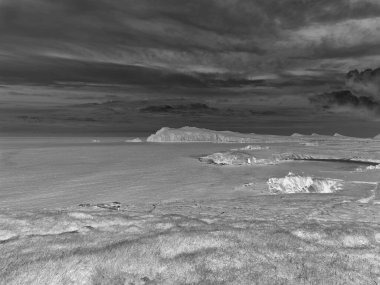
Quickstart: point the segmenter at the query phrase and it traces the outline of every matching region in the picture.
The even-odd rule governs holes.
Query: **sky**
[[[303,110],[307,107],[321,117],[338,116],[334,120],[343,122],[325,132],[343,129],[344,116],[358,118],[355,122],[371,128],[364,135],[378,134],[379,104],[380,52],[380,0],[202,0],[96,0],[0,0],[0,82],[3,86],[0,92],[0,107],[7,108],[7,126],[0,127],[0,131],[9,132],[14,127],[19,130],[31,127],[38,131],[40,126],[58,122],[51,114],[37,122],[27,121],[17,122],[21,116],[30,116],[30,110],[51,113],[54,108],[64,108],[73,119],[69,128],[80,129],[75,123],[74,105],[83,104],[83,97],[89,98],[87,103],[108,104],[110,94],[120,102],[121,109],[133,106],[135,114],[127,119],[137,123],[160,120],[163,125],[174,118],[184,124],[189,122],[178,119],[192,117],[199,126],[217,127],[227,119],[228,110],[233,129],[245,120],[235,115],[245,111],[254,115],[253,121],[272,122],[265,130],[284,133],[294,130],[323,131],[322,125],[329,125],[329,119],[316,120],[313,128],[311,118],[299,111],[298,120],[292,119],[296,109]],[[22,87],[28,85],[39,86],[39,90],[53,88],[55,97],[45,101],[38,97],[43,91],[36,92]],[[290,122],[286,127],[280,124],[276,127],[276,117],[270,118],[275,113],[284,115],[277,122]],[[73,102],[66,98],[71,91],[80,102]],[[294,125],[294,121],[308,123],[302,128]],[[347,78],[346,73],[355,69],[359,71]],[[352,92],[343,96],[335,93],[344,90]],[[65,128],[67,121],[59,126],[55,125],[53,129]],[[59,92],[63,87],[71,89],[64,94]],[[368,68],[372,69],[371,73],[359,73]],[[23,93],[16,101],[14,93]],[[257,127],[242,129],[254,132]],[[107,125],[105,118],[99,131]],[[109,123],[115,122],[114,117],[110,115]],[[215,124],[205,123],[211,118]],[[102,86],[94,92],[94,86]],[[209,110],[201,107],[204,103]]]

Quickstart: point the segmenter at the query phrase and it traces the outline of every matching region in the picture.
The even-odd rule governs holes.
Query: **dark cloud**
[[[285,110],[267,110],[250,109],[249,106],[235,106],[235,108],[230,107],[226,108],[220,107],[211,107],[207,104],[203,103],[190,103],[186,104],[175,104],[153,105],[141,108],[138,110],[142,113],[155,114],[178,115],[185,115],[200,116],[205,115],[216,116],[221,118],[225,118],[229,116],[238,117],[264,117],[285,116],[289,117],[294,116],[293,111],[288,108]]]
[[[213,114],[218,113],[219,110],[217,108],[211,107],[206,104],[202,103],[189,103],[191,104],[169,105],[164,105],[148,106],[140,109],[140,112],[147,113],[155,113],[180,114]]]
[[[369,96],[375,100],[380,101],[380,68],[372,70],[373,69],[367,69],[361,72],[357,70],[353,70],[349,72],[346,76],[346,85],[354,92],[361,95]]]
[[[335,110],[341,107],[358,110],[363,110],[369,112],[376,115],[380,115],[380,103],[369,97],[363,96],[356,97],[351,91],[347,90],[343,90],[341,91],[336,91],[328,93],[317,95],[310,98],[310,102],[315,105],[326,110]]]
[[[370,115],[375,115],[377,118],[380,114],[380,68],[376,69],[367,69],[363,71],[353,70],[349,71],[346,75],[346,86],[350,90],[343,90],[317,95],[310,98],[311,103],[326,110],[340,111],[343,108],[356,111],[363,111]]]

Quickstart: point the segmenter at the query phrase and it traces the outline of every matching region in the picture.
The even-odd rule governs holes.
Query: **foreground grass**
[[[316,195],[314,200],[293,201],[288,198],[269,197],[265,200],[239,201],[218,201],[203,203],[189,203],[181,202],[163,205],[151,209],[127,208],[117,211],[91,207],[60,211],[51,211],[27,213],[3,213],[0,217],[0,254],[0,284],[163,284],[380,284],[380,226],[377,219],[375,205],[360,207],[361,215],[369,219],[361,221],[353,214],[333,221],[330,216],[338,217],[334,213],[347,207],[346,215],[358,208],[356,204],[322,208],[322,212],[313,215],[311,209],[326,204],[326,199]]]

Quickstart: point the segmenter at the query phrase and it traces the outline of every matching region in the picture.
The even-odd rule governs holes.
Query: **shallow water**
[[[352,170],[356,169],[359,165],[346,162],[298,161],[269,166],[223,167],[200,163],[196,158],[202,155],[245,145],[197,143],[174,144],[136,143],[125,143],[123,138],[105,138],[94,144],[93,138],[1,138],[0,143],[0,207],[24,208],[63,207],[84,203],[92,203],[110,201],[120,201],[124,203],[149,202],[157,202],[162,200],[224,198],[248,195],[266,194],[266,182],[268,178],[284,176],[290,172],[310,175],[343,178]],[[239,186],[250,182],[256,182],[256,189],[244,192]]]

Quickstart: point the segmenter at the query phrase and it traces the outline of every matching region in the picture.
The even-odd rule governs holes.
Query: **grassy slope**
[[[380,217],[379,204],[359,204],[349,197],[317,194],[298,195],[259,196],[246,199],[180,202],[174,202],[153,206],[149,205],[123,206],[120,211],[114,211],[95,207],[75,208],[66,210],[25,212],[2,212],[0,216],[0,254],[0,284],[7,284],[378,284],[380,280]]]

